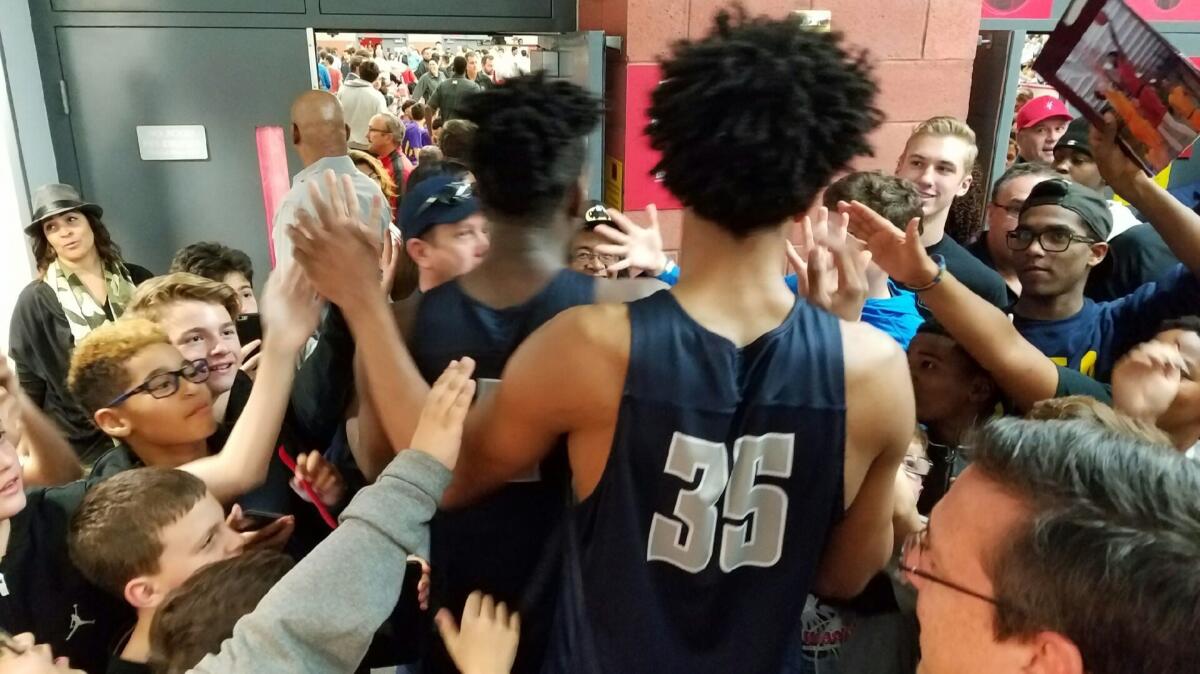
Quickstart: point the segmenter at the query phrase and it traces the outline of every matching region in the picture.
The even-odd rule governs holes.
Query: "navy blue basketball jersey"
[[[611,451],[598,486],[572,513],[553,646],[544,671],[613,674],[685,672],[690,673],[778,674],[831,528],[842,515],[845,426],[845,390],[841,336],[837,319],[799,300],[784,323],[742,348],[698,325],[666,291],[630,304],[631,343],[628,369]]]
[[[557,590],[560,537],[555,538],[568,506],[569,474],[565,451],[555,451],[534,473],[523,477],[466,509],[438,513],[431,523],[432,600],[459,613],[471,591],[482,590],[523,611],[521,644],[514,672],[539,671]],[[529,334],[565,309],[595,301],[595,278],[564,269],[536,296],[521,305],[498,310],[470,298],[454,280],[427,292],[418,307],[411,353],[422,375],[432,384],[452,360],[470,355],[477,363],[475,374],[481,394],[497,384],[508,359]],[[426,660],[426,671],[458,672],[438,647]]]

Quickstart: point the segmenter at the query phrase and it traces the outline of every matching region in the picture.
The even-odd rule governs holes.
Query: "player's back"
[[[627,372],[611,451],[599,483],[573,512],[552,653],[544,672],[779,673],[788,638],[815,576],[828,533],[842,513],[846,403],[841,332],[837,319],[799,300],[783,323],[742,348],[702,327],[685,312],[671,293],[661,292],[628,306],[631,339]]]
[[[537,671],[546,637],[539,633],[550,621],[557,580],[557,545],[548,545],[566,511],[569,484],[566,456],[556,451],[534,473],[511,483],[473,505],[450,512],[440,511],[431,522],[431,562],[434,568],[432,595],[435,603],[459,612],[470,592],[481,589],[514,607],[525,610],[521,648],[514,671]],[[564,269],[527,302],[498,310],[470,297],[455,280],[426,292],[417,310],[411,348],[417,367],[431,385],[452,360],[466,356],[475,359],[479,393],[484,396],[496,385],[510,356],[530,333],[567,308],[595,302],[597,279]],[[426,663],[428,671],[457,671],[443,653],[433,653]],[[536,573],[540,565],[546,565],[543,574]]]

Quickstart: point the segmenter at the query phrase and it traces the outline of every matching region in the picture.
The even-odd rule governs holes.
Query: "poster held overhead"
[[[1200,71],[1122,0],[1075,0],[1049,38],[1033,68],[1094,124],[1101,125],[1107,112],[1115,115],[1121,126],[1119,137],[1125,151],[1151,175],[1156,175],[1200,137]]]

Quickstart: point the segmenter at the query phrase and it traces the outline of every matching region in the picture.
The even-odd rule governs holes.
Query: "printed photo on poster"
[[[1138,16],[1121,0],[1081,0],[1080,7],[1071,7],[1051,36],[1033,68],[1094,123],[1101,124],[1105,114],[1111,111],[1121,122],[1121,139],[1127,150],[1151,176],[1163,169],[1200,136],[1200,76],[1195,67],[1143,19]]]

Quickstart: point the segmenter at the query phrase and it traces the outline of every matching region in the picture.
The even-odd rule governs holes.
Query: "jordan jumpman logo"
[[[77,604],[73,604],[73,611],[70,622],[70,631],[66,638],[67,642],[71,639],[79,627],[90,624],[95,624],[95,620],[84,620],[79,616]]]

